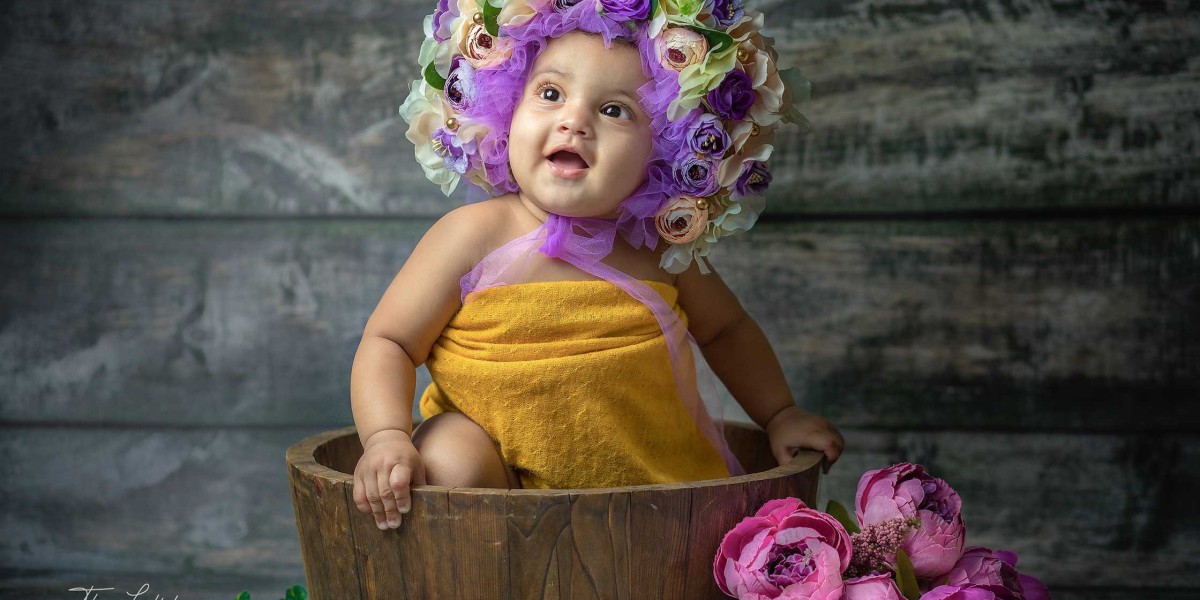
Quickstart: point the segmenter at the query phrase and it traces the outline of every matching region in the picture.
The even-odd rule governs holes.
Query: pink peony
[[[957,585],[998,586],[1009,590],[1016,598],[1026,600],[1048,600],[1048,593],[1044,585],[1036,578],[1019,574],[1016,569],[1017,555],[1009,551],[995,551],[982,547],[972,547],[967,549],[955,565],[945,576],[938,579],[948,585]]]
[[[1023,574],[1019,574],[1018,577],[1024,596],[1024,600],[1050,600],[1050,595],[1047,587],[1039,579]]]
[[[922,466],[909,463],[900,463],[883,469],[867,471],[861,476],[857,489],[855,503],[856,516],[864,527],[902,517],[919,517],[921,525],[906,536],[900,547],[910,556],[916,577],[935,578],[949,571],[962,555],[966,532],[961,515],[961,498],[944,480],[926,474]]]
[[[796,497],[768,501],[754,515],[743,520],[723,537],[714,561],[714,576],[721,591],[742,600],[768,600],[777,598],[788,600],[838,600],[843,594],[842,572],[849,566],[851,547],[849,535],[837,520],[827,514],[808,508]]]
[[[842,600],[905,600],[903,596],[892,577],[888,574],[875,574],[846,580]]]
[[[964,586],[952,585],[941,585],[920,596],[920,600],[1012,600],[1016,599],[1007,588],[996,586],[978,586],[969,584]]]

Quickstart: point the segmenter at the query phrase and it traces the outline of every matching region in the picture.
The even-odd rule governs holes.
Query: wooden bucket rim
[[[822,464],[824,454],[811,450],[800,450],[790,462],[765,471],[732,477],[696,481],[600,488],[522,489],[455,487],[430,485],[414,486],[413,491],[469,493],[483,495],[530,495],[545,496],[569,494],[574,495],[625,493],[715,487],[774,479],[805,472]],[[352,425],[316,434],[304,439],[289,447],[286,453],[286,459],[289,465],[308,477],[325,479],[328,483],[353,485],[353,474],[340,472],[315,461],[315,452],[317,448],[335,439],[357,434],[357,428]],[[756,426],[737,422],[724,422],[724,426],[753,430],[762,430]]]

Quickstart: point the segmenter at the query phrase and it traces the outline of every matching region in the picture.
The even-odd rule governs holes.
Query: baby
[[[720,234],[718,218],[753,220],[766,164],[756,160],[750,136],[768,137],[759,121],[778,122],[791,97],[767,110],[733,93],[688,103],[680,83],[691,48],[663,40],[678,26],[651,35],[655,16],[666,12],[666,25],[684,20],[703,32],[705,22],[732,34],[720,50],[744,64],[774,57],[756,31],[762,21],[745,16],[738,1],[685,15],[674,2],[508,2],[499,10],[462,0],[453,8],[444,1],[425,25],[435,44],[421,50],[430,63],[404,107],[420,163],[447,194],[463,175],[494,196],[451,211],[430,227],[390,285],[367,323],[355,358],[351,380],[352,411],[364,452],[355,470],[353,496],[360,511],[373,514],[379,528],[396,528],[410,508],[411,486],[579,488],[712,479],[742,472],[699,402],[688,334],[749,417],[766,430],[777,462],[784,465],[801,447],[824,452],[827,472],[845,444],[831,422],[796,407],[779,364],[762,331],[703,257]],[[426,363],[434,379],[419,402],[424,421],[413,432],[411,417],[416,367]],[[689,134],[694,147],[677,160],[668,160]],[[717,166],[722,158],[734,166],[719,185]],[[507,94],[504,76],[520,81]]]

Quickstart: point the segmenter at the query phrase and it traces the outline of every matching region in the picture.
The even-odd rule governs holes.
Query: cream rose
[[[481,69],[498,64],[508,59],[512,52],[512,44],[510,38],[498,38],[488,33],[482,23],[476,23],[464,19],[465,30],[458,49],[474,69]]]
[[[672,244],[686,244],[698,238],[704,231],[708,221],[707,201],[690,196],[681,196],[673,200],[657,214],[655,221],[656,228],[661,237]]]
[[[708,42],[702,35],[686,27],[672,27],[665,30],[654,42],[660,63],[666,68],[680,71],[689,66],[700,63],[708,52]]]

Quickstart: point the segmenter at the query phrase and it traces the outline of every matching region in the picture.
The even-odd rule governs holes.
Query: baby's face
[[[618,205],[643,183],[647,161],[653,148],[650,118],[639,105],[637,89],[648,81],[642,72],[639,52],[636,47],[614,41],[611,48],[606,48],[601,38],[574,31],[550,40],[534,64],[511,123],[509,143],[509,163],[523,197],[545,211],[565,216],[616,218]],[[558,150],[563,146],[573,148],[574,153]]]

